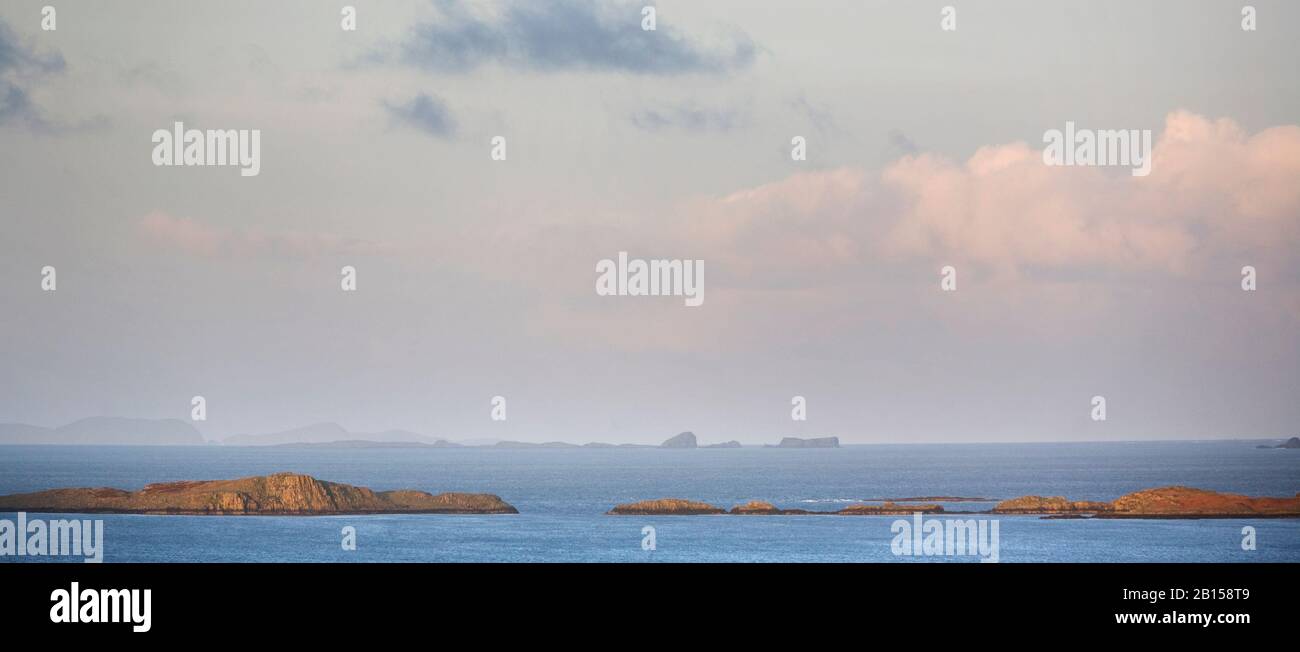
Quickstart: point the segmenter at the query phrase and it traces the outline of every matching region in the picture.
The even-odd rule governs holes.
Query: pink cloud
[[[149,244],[203,258],[239,258],[272,257],[307,258],[329,255],[380,255],[393,252],[394,246],[326,233],[310,233],[289,231],[271,232],[254,229],[238,229],[214,226],[188,217],[175,217],[160,211],[154,211],[140,218],[135,225],[138,232]]]
[[[1025,265],[1053,267],[1186,272],[1195,259],[1250,247],[1295,247],[1300,211],[1300,127],[1275,127],[1250,136],[1228,118],[1215,121],[1181,110],[1170,114],[1153,148],[1151,175],[1133,178],[1124,170],[1078,167],[1050,167],[1043,164],[1039,150],[1020,143],[983,147],[962,164],[929,154],[906,157],[889,166],[880,177],[885,187],[899,194],[904,206],[883,244],[883,252],[896,257],[948,257],[980,263],[1014,274]]]

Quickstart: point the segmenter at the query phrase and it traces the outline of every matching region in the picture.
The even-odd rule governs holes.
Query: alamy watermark
[[[921,512],[916,512],[911,521],[900,519],[893,521],[891,530],[895,535],[891,543],[891,552],[897,556],[979,556],[981,562],[998,563],[1000,550],[999,521],[995,519],[925,519]]]
[[[56,623],[131,623],[135,632],[148,632],[151,628],[151,589],[82,589],[78,582],[71,582],[69,589],[57,589],[51,593],[50,599],[53,604],[50,610],[50,621]]]
[[[173,130],[159,129],[153,132],[152,141],[155,145],[151,155],[154,166],[239,166],[241,177],[257,176],[260,172],[260,130],[211,130],[185,129],[183,122],[174,122]]]
[[[87,563],[102,563],[104,520],[55,519],[48,522],[40,519],[28,519],[26,512],[17,512],[17,522],[0,518],[0,557],[17,556],[80,556]]]
[[[1050,166],[1117,166],[1130,167],[1132,176],[1146,177],[1151,171],[1151,131],[1134,129],[1104,130],[1078,129],[1073,122],[1067,121],[1064,130],[1051,129],[1044,132],[1043,141],[1046,145],[1043,151],[1043,162]]]
[[[704,301],[704,260],[661,259],[657,260],[629,259],[627,251],[619,251],[617,260],[603,259],[597,262],[595,269],[598,275],[594,286],[598,296],[682,296],[687,307],[699,307]]]

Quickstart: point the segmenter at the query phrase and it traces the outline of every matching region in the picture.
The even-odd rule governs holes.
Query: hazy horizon
[[[940,3],[880,2],[386,2],[58,3],[58,30],[41,30],[41,1],[0,5],[0,422],[56,427],[94,415],[188,421],[208,440],[334,422],[361,434],[404,428],[434,439],[654,443],[690,430],[703,442],[775,443],[782,437],[838,436],[843,444],[1272,439],[1300,436],[1300,85],[1295,84],[1300,4],[1258,0],[1258,30],[1242,31],[1239,3],[957,3],[957,30],[940,30]],[[1098,130],[1151,130],[1151,174],[1133,177],[1127,168],[1045,166],[1044,133],[1070,124]],[[703,305],[684,305],[682,297],[598,296],[597,264],[622,252],[639,259],[703,260]],[[155,166],[153,134],[178,122],[194,130],[260,130],[260,168]],[[357,7],[357,30],[340,30],[340,5]],[[657,6],[657,30],[642,31],[642,5]],[[1258,289],[1242,291],[1242,266],[1258,270]],[[205,397],[206,421],[191,422],[192,396]],[[808,160],[791,160],[792,137],[806,138]],[[340,290],[342,267],[356,268],[356,291]],[[956,268],[957,291],[940,289],[943,267]],[[791,420],[794,396],[805,397],[807,421]],[[1093,396],[1106,397],[1106,420],[1091,419]],[[493,421],[494,396],[507,398],[507,419]],[[57,269],[57,291],[42,290],[45,267]],[[507,160],[491,159],[496,136],[508,142]]]

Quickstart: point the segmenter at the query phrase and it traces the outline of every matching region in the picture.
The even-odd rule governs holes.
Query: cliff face
[[[672,498],[649,500],[615,506],[607,514],[618,515],[687,515],[710,514],[724,514],[725,510],[703,502]]]
[[[367,488],[324,481],[302,474],[278,473],[274,475],[215,481],[185,481],[149,484],[137,493],[105,488],[62,489],[0,497],[0,510],[10,511],[228,515],[270,514],[287,515],[389,513],[517,513],[516,509],[494,495],[453,493],[435,495],[411,490],[375,492]]]

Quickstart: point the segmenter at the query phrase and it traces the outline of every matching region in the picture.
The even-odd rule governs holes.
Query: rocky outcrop
[[[1037,514],[1041,515],[1050,514],[1054,515],[1071,514],[1094,514],[1113,509],[1109,503],[1092,501],[1071,501],[1061,496],[1047,497],[1032,495],[1001,501],[991,511],[998,514]]]
[[[845,507],[834,513],[842,515],[906,515],[916,513],[942,513],[944,510],[942,506],[935,504],[920,504],[914,505],[885,502],[881,504],[856,504]]]
[[[734,506],[729,513],[734,514],[748,514],[773,515],[782,513],[783,512],[772,504],[767,502],[754,500],[741,505]]]
[[[781,448],[838,448],[840,443],[837,436],[804,439],[793,437],[784,437],[776,447]]]
[[[741,505],[734,506],[729,512],[708,503],[670,498],[619,505],[610,510],[607,514],[624,515],[683,515],[706,514],[759,515],[905,515],[918,512],[927,513],[941,513],[944,509],[938,505],[906,505],[889,502],[879,505],[853,505],[837,511],[816,511],[800,509],[781,509],[769,502],[753,500]]]
[[[739,441],[731,440],[730,441],[719,443],[702,446],[702,448],[741,448],[742,446]]]
[[[1115,518],[1226,518],[1245,516],[1264,517],[1300,517],[1300,493],[1293,497],[1251,497],[1238,494],[1222,493],[1180,486],[1172,486],[1138,491],[1121,497],[1112,502],[1113,510],[1104,516]]]
[[[725,510],[706,503],[674,498],[657,499],[617,505],[607,513],[613,515],[681,515],[724,514]]]
[[[278,473],[273,475],[214,481],[184,481],[150,484],[137,492],[106,488],[61,489],[0,497],[0,511],[222,515],[297,515],[405,513],[515,514],[517,510],[493,494],[445,493],[436,495],[414,490],[374,491],[367,488],[324,481],[303,474]]]
[[[1112,502],[1082,501],[1070,501],[1062,497],[1026,496],[998,503],[992,511],[998,514],[1089,515],[1101,518],[1223,518],[1246,517],[1300,517],[1300,494],[1292,498],[1251,497],[1179,486],[1171,486],[1139,491],[1125,495]]]
[[[694,432],[683,432],[667,440],[660,445],[661,448],[698,448],[697,440]]]

